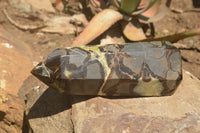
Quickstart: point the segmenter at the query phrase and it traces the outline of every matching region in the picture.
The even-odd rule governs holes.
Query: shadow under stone
[[[4,118],[6,114],[5,112],[1,111],[0,112],[0,120],[1,122]]]
[[[59,93],[53,89],[52,88],[48,88],[46,85],[42,84],[41,83],[40,88],[35,88],[33,87],[38,86],[38,81],[35,77],[31,76],[25,80],[23,85],[22,86],[19,91],[19,97],[24,101],[24,105],[26,114],[26,119],[42,118],[43,117],[51,116],[72,108],[72,105],[81,102],[86,101],[93,98],[98,97],[98,96],[77,95],[69,95],[65,93]],[[121,99],[134,98],[132,97],[112,97],[108,96],[110,97],[104,97],[102,98],[113,99]]]
[[[82,97],[76,96],[68,95],[65,93],[59,93],[54,90],[50,88],[49,88],[44,91],[44,92],[37,100],[32,107],[31,107],[27,116],[28,119],[38,118],[45,117],[57,114],[58,113],[62,112],[66,110],[71,109],[73,103],[74,104],[80,102],[85,101],[91,98],[93,98],[96,96],[86,96]]]
[[[44,92],[37,100],[30,109],[28,114],[27,117],[29,119],[45,117],[53,115],[69,109],[71,109],[72,105],[81,102],[86,101],[93,98],[97,97],[98,96],[74,95],[68,95],[65,93],[59,93],[54,90],[50,88],[49,88],[44,91]],[[105,96],[102,98],[113,99],[124,99],[133,98],[133,97],[105,97]]]
[[[28,119],[44,117],[50,116],[71,108],[71,97],[64,94],[57,93],[57,92],[52,89],[48,88],[48,89],[44,91],[44,92],[34,104],[30,109],[30,110],[27,117]]]
[[[192,0],[193,2],[193,6],[196,8],[200,8],[200,0]]]

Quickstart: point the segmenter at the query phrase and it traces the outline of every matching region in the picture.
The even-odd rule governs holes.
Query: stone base
[[[195,133],[200,132],[200,101],[199,97],[200,91],[200,81],[188,72],[183,71],[183,80],[175,93],[171,96],[142,98],[125,98],[117,99],[97,97],[77,96],[68,96],[63,94],[59,94],[51,89],[46,89],[44,85],[40,86],[40,89],[35,88],[30,90],[26,95],[26,100],[25,109],[27,121],[30,126],[30,128],[34,133],[43,132],[53,133],[56,132],[64,133],[68,132],[83,133],[127,133],[156,132],[163,133],[174,132]],[[21,88],[23,91],[27,86],[25,88]],[[26,83],[30,82],[30,80]]]

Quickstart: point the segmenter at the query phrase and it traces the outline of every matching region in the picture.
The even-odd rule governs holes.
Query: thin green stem
[[[186,31],[179,33],[175,34],[162,37],[154,38],[148,38],[144,40],[141,41],[165,41],[176,42],[183,39],[194,36],[199,35],[200,35],[200,27],[199,29],[189,30],[191,31]]]

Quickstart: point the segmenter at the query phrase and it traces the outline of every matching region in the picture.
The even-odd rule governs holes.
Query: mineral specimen
[[[65,92],[71,95],[88,95],[111,96],[128,96],[132,97],[151,96],[160,96],[171,95],[176,89],[182,79],[181,60],[180,51],[174,47],[171,43],[163,41],[165,42],[142,42],[122,44],[113,44],[89,46],[61,48],[54,51],[44,60],[40,63],[32,70],[32,74],[52,88],[57,90],[60,92]]]

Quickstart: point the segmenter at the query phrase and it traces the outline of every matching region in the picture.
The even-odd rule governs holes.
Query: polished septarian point
[[[180,51],[174,47],[171,43],[163,41],[165,42],[144,42],[121,44],[112,44],[91,46],[75,47],[61,48],[54,51],[44,60],[40,63],[32,70],[32,74],[49,86],[61,92],[65,92],[70,95],[88,95],[111,96],[127,96],[131,97],[154,96],[164,96],[173,94],[182,79],[181,59]]]

